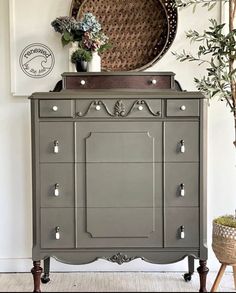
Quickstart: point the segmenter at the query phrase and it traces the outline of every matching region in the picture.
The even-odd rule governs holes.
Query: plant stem
[[[235,79],[231,74],[231,84],[232,100],[233,110],[235,129],[235,139],[234,144],[236,148],[236,86]],[[236,6],[236,0],[229,0],[229,31],[231,32],[235,27]],[[229,72],[232,72],[235,68],[235,61],[234,57],[230,56],[229,68]]]

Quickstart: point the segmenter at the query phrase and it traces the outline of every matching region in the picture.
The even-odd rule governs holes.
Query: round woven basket
[[[213,238],[212,247],[215,254],[217,258],[221,263],[228,264],[233,265],[231,264],[236,264],[236,228],[233,228],[221,225],[214,222],[213,223]]]
[[[86,12],[92,12],[101,24],[104,32],[109,38],[112,45],[111,49],[105,51],[102,55],[102,70],[107,71],[141,71],[151,66],[163,57],[169,49],[174,41],[177,30],[177,25],[178,15],[175,0],[87,0],[72,0],[71,10],[70,15],[79,20],[81,20]]]

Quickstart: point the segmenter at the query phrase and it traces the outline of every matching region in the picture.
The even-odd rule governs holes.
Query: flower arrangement
[[[72,17],[59,17],[54,20],[51,24],[55,31],[62,35],[61,39],[63,46],[64,46],[72,42],[78,42],[78,47],[85,50],[92,52],[96,51],[100,53],[109,48],[110,48],[109,39],[102,31],[101,25],[96,18],[92,13],[86,13],[82,21],[78,21]]]

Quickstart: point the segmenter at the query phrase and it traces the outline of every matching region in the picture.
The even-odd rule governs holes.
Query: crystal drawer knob
[[[56,139],[54,142],[54,149],[53,150],[55,154],[59,153],[59,143]]]
[[[181,111],[185,111],[186,110],[186,106],[184,105],[183,104],[180,108]]]
[[[141,111],[143,110],[143,106],[139,105],[141,106],[138,106],[138,110]]]
[[[98,105],[94,108],[98,111],[102,110],[101,109],[101,106],[99,105]]]
[[[180,196],[183,197],[185,196],[185,185],[182,183],[180,186]]]
[[[181,239],[185,239],[185,228],[186,227],[182,226],[180,228],[180,237]]]
[[[53,106],[52,109],[55,113],[56,112],[58,111],[58,107],[57,106]]]
[[[54,195],[54,196],[58,197],[59,195],[59,184],[55,184]]]
[[[84,86],[86,83],[86,81],[85,80],[81,80],[80,83],[80,84]]]
[[[184,140],[181,140],[180,143],[180,151],[181,153],[185,153],[186,150]]]
[[[154,85],[158,84],[157,83],[157,81],[158,80],[155,79],[151,80],[151,83]]]
[[[60,238],[60,231],[59,233],[60,228],[58,227],[56,227],[55,230],[56,231],[55,236],[56,240],[59,240]]]

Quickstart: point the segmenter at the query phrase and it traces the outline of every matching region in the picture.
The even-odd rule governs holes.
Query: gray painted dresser
[[[188,256],[189,264],[189,272],[183,277],[189,282],[194,271],[194,259],[200,259],[200,292],[206,292],[207,258],[206,231],[206,128],[207,102],[200,92],[189,92],[177,90],[174,74],[166,72],[137,73],[63,73],[63,87],[62,92],[36,93],[31,96],[32,130],[33,192],[33,262],[34,292],[40,292],[40,279],[46,284],[49,280],[49,272],[50,256],[68,264],[86,264],[101,258],[120,264],[141,258],[149,262],[160,264],[174,263]],[[44,274],[41,279],[42,270],[40,260],[44,260]]]

